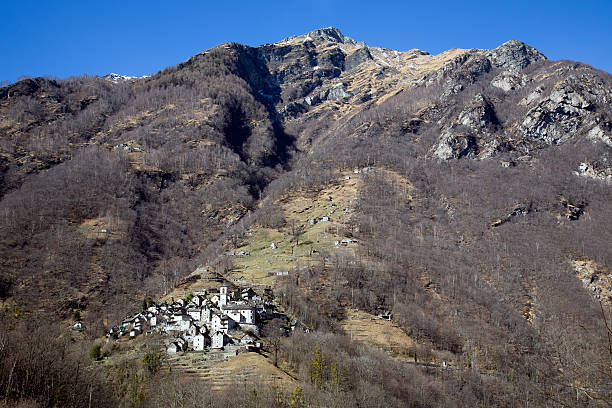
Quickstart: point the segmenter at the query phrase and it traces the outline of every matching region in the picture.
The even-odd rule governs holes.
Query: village
[[[275,318],[287,319],[285,315],[278,313],[270,295],[262,297],[251,288],[231,288],[227,283],[219,288],[211,288],[195,293],[190,293],[183,298],[157,303],[146,300],[141,312],[128,316],[118,325],[112,327],[106,336],[108,340],[124,338],[134,339],[139,336],[157,334],[161,335],[167,354],[173,354],[184,352],[213,352],[220,353],[227,358],[242,352],[258,351],[262,348],[259,339],[261,326],[265,321]]]
[[[106,336],[108,340],[114,339],[127,341],[145,336],[158,336],[168,355],[204,352],[209,358],[230,357],[242,352],[262,351],[261,332],[267,321],[278,318],[285,322],[288,332],[301,324],[294,322],[290,325],[288,317],[277,311],[270,288],[274,279],[288,276],[290,266],[299,262],[295,243],[291,243],[292,235],[274,230],[258,234],[247,230],[245,244],[225,250],[224,256],[232,258],[235,267],[231,273],[224,277],[214,272],[207,266],[196,269],[184,282],[189,284],[189,292],[174,292],[174,297],[165,297],[161,302],[146,301],[140,312],[128,316],[110,330]],[[354,175],[368,173],[373,170],[367,167],[343,176],[344,183],[348,182],[349,193],[342,191],[346,186],[332,188],[320,196],[321,204],[316,212],[303,200],[291,211],[298,216],[302,231],[306,232],[305,242],[310,242],[311,253],[318,253],[320,247],[346,248],[351,249],[358,243],[357,239],[338,234],[338,222],[342,223],[352,212],[351,205],[352,189],[357,181]],[[391,314],[377,316],[384,320],[391,320]],[[246,285],[257,285],[261,293]]]

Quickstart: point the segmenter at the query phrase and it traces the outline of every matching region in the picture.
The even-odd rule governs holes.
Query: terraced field
[[[199,353],[177,354],[169,357],[168,362],[172,370],[185,376],[209,381],[213,390],[222,390],[228,387],[242,384],[249,389],[255,384],[285,388],[290,390],[295,386],[296,382],[292,377],[272,364],[265,356],[255,353],[244,353],[225,359],[222,352],[212,352],[207,354]]]

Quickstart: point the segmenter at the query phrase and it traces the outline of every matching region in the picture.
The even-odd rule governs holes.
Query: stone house
[[[182,350],[179,344],[175,342],[173,342],[169,344],[166,349],[168,354],[174,354]]]
[[[211,348],[216,349],[221,349],[226,345],[230,343],[230,339],[227,335],[227,334],[220,331],[216,331],[212,337],[211,342]]]
[[[246,324],[255,324],[255,308],[247,304],[231,304],[229,305],[225,305],[222,309],[223,312],[234,321],[239,324],[243,323]]]
[[[193,307],[188,309],[187,308],[187,313],[192,319],[196,321],[200,321],[202,316],[202,309],[198,307]]]
[[[231,329],[235,327],[236,325],[235,321],[226,315],[220,314],[221,313],[216,313],[212,315],[210,327],[211,325],[211,332],[215,332],[220,331],[226,333]]]
[[[206,306],[202,309],[200,321],[203,322],[208,325],[209,323],[210,325],[211,321],[213,313],[213,309],[207,306]]]
[[[200,295],[196,295],[192,298],[192,302],[197,306],[201,306],[204,304],[205,300],[206,299],[202,296]]]
[[[206,346],[210,344],[210,339],[206,336],[201,333],[194,336],[193,341],[193,349],[197,351],[202,351],[204,350]]]
[[[183,331],[183,334],[185,338],[189,339],[193,339],[199,332],[199,331],[198,327],[192,324],[191,324],[187,330]]]
[[[260,299],[259,297],[253,289],[249,287],[250,288],[243,289],[240,293],[240,295],[241,299],[246,300],[253,300],[257,298]]]
[[[255,337],[248,334],[245,334],[240,340],[240,344],[247,345],[254,344],[256,340],[256,338]]]

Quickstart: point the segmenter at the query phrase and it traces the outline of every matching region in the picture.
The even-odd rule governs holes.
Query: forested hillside
[[[182,401],[180,406],[199,406],[197,395],[214,393],[206,382],[185,382],[137,358],[125,366],[102,367],[75,379],[63,373],[81,365],[95,339],[148,296],[156,298],[190,286],[185,277],[204,264],[229,281],[240,276],[248,284],[272,289],[280,305],[307,329],[270,342],[280,351],[281,367],[301,385],[292,395],[274,389],[236,395],[220,392],[206,406],[612,406],[612,189],[612,75],[578,62],[548,60],[539,51],[516,40],[490,50],[451,50],[435,56],[417,49],[401,52],[366,45],[329,28],[253,48],[233,43],[223,44],[146,78],[114,82],[98,77],[25,79],[0,90],[0,299],[4,306],[0,342],[0,394],[7,400],[36,406],[85,406],[86,396],[116,406],[168,406],[169,401]],[[393,323],[411,340],[409,349],[393,352],[354,341],[345,324],[356,311],[375,315],[391,311]],[[237,259],[239,248],[270,249],[255,237],[272,235],[287,240],[288,276],[259,279],[249,271],[272,264],[272,257]],[[307,214],[335,202],[343,203],[328,213],[334,226],[315,232]],[[78,337],[62,334],[77,312],[87,329]],[[36,367],[27,352],[45,355],[62,366]],[[316,239],[350,239],[349,251]],[[58,333],[51,352],[44,343],[45,333]]]

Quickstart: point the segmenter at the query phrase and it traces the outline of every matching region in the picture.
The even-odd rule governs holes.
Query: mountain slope
[[[78,309],[93,336],[147,296],[182,296],[202,284],[197,267],[206,264],[232,282],[273,289],[285,309],[313,331],[288,338],[283,358],[303,383],[308,384],[313,352],[319,344],[326,359],[343,368],[343,387],[308,385],[310,403],[329,406],[338,401],[365,401],[364,389],[396,406],[514,405],[518,397],[533,405],[603,406],[610,401],[610,369],[604,316],[610,313],[609,280],[612,234],[611,216],[612,76],[573,61],[549,61],[539,51],[515,39],[492,50],[450,50],[435,56],[416,49],[403,52],[365,45],[330,27],[255,48],[227,42],[150,77],[117,83],[90,76],[66,80],[27,79],[0,90],[0,215],[1,291],[4,304],[21,306],[28,312],[52,312],[65,321]],[[394,328],[385,328],[384,333],[405,332],[400,353],[389,346],[387,355],[352,344],[351,332],[376,327],[362,317],[392,311]],[[397,343],[373,332],[355,336],[382,348]],[[371,366],[362,383],[350,374]],[[432,368],[406,364],[408,359],[437,365]],[[442,372],[442,360],[452,367]]]

